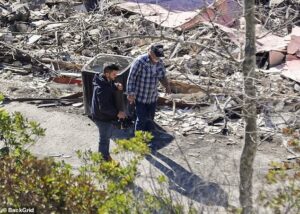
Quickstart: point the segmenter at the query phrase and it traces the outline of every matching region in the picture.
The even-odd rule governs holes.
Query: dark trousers
[[[113,127],[113,126],[112,122],[105,122],[97,120],[94,121],[98,128],[99,132],[99,143],[98,152],[100,152],[101,153],[103,158],[106,159],[108,159],[109,155],[110,155],[109,150],[110,139],[112,135]]]
[[[101,153],[103,158],[107,160],[110,155],[109,150],[110,140],[112,136],[114,128],[113,123],[113,121],[106,122],[98,120],[94,120],[95,123],[98,128],[99,132],[99,139],[98,152],[100,152]],[[114,99],[117,109],[124,109],[124,100],[123,92],[118,90],[113,93]]]
[[[156,106],[156,102],[148,104],[146,104],[136,101],[136,114],[137,118],[136,119],[135,130],[148,131],[152,131],[154,128],[153,122],[155,113]]]

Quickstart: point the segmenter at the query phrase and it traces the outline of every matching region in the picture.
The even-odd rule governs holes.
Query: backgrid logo
[[[0,213],[36,213],[36,209],[33,207],[18,207],[20,208],[12,207],[8,207],[6,208],[0,208]]]

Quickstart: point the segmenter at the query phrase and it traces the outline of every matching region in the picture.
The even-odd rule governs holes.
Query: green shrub
[[[94,153],[90,151],[83,152],[77,151],[78,155],[84,164],[79,168],[78,172],[74,172],[71,166],[63,162],[56,162],[50,158],[39,159],[31,155],[23,146],[34,143],[37,137],[44,135],[45,130],[40,127],[39,124],[28,120],[19,113],[10,114],[3,109],[0,109],[0,125],[1,141],[5,148],[9,148],[9,152],[2,152],[0,159],[0,208],[9,207],[21,207],[28,206],[36,208],[38,213],[128,213],[154,213],[158,212],[165,213],[182,213],[184,208],[171,202],[170,198],[164,196],[156,197],[144,191],[142,198],[136,198],[134,191],[134,181],[137,171],[137,167],[140,161],[149,151],[147,144],[152,137],[149,133],[141,132],[136,132],[135,137],[129,140],[120,140],[116,142],[118,146],[115,152],[127,151],[132,153],[131,159],[123,166],[118,167],[114,162],[105,162],[99,153]],[[163,182],[166,181],[160,177],[158,181]]]
[[[277,190],[271,193],[264,191],[260,192],[259,202],[265,207],[271,209],[273,213],[300,213],[300,163],[299,159],[295,159],[295,161],[275,162],[270,162],[270,169],[266,175],[267,187],[275,189]],[[288,142],[299,142],[299,137],[294,130],[290,129],[284,129],[283,133],[287,135],[291,138]],[[299,146],[291,143],[288,144],[291,146]]]
[[[3,146],[0,151],[0,156],[3,155],[8,154],[10,149],[14,152],[16,157],[23,155],[28,152],[24,148],[26,145],[35,143],[37,137],[43,136],[45,132],[45,129],[41,128],[38,123],[34,121],[30,121],[24,117],[21,113],[17,112],[10,114],[4,109],[0,108],[0,142]],[[0,95],[0,103],[4,99],[3,95]]]

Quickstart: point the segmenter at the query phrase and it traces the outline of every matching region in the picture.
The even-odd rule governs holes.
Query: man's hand
[[[120,111],[117,116],[119,119],[125,119],[126,118],[126,114],[122,111]]]
[[[166,92],[167,94],[171,94],[171,89],[169,85],[166,87]]]
[[[115,87],[116,86],[118,90],[122,91],[123,89],[123,85],[120,83],[115,83]]]
[[[133,104],[135,101],[135,95],[128,95],[127,98],[130,104]]]
[[[165,78],[160,80],[160,83],[165,87],[167,95],[168,94],[172,93],[171,92],[171,88],[169,83],[166,77]]]

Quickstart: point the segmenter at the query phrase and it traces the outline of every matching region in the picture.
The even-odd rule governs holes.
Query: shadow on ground
[[[174,139],[174,136],[173,136],[167,132],[167,131],[157,124],[158,123],[153,122],[154,129],[152,132],[153,137],[154,137],[149,145],[149,146],[152,150],[153,151],[157,151],[165,147],[171,143]]]
[[[217,206],[228,207],[228,196],[226,192],[216,183],[204,181],[203,179],[191,172],[190,172],[172,160],[157,151],[153,151],[152,155],[148,155],[146,158],[149,162],[167,176],[169,180],[169,185],[170,189],[175,191],[191,199],[203,204],[211,206]],[[168,167],[161,163],[162,162],[168,165]]]
[[[168,145],[173,141],[174,137],[168,133],[161,127],[158,124],[154,123],[154,129],[152,132],[154,138],[149,145],[152,150],[152,155],[147,155],[146,158],[151,164],[157,168],[168,177],[169,183],[169,188],[191,199],[203,204],[211,206],[217,206],[228,207],[228,196],[226,192],[216,183],[204,181],[204,180],[192,172],[190,172],[169,158],[158,152],[158,150]],[[112,139],[121,139],[130,138],[134,136],[134,129],[135,128],[131,127],[127,129],[118,129],[114,128]],[[168,165],[168,167],[164,165]]]
[[[174,137],[156,123],[154,121],[154,130],[152,131],[153,139],[149,144],[149,148],[150,147],[152,151],[156,151],[163,148],[169,144],[174,140]],[[117,139],[130,139],[128,138],[134,137],[134,127],[129,127],[131,128],[124,129],[120,129],[114,128],[112,135],[112,139],[116,140]]]

